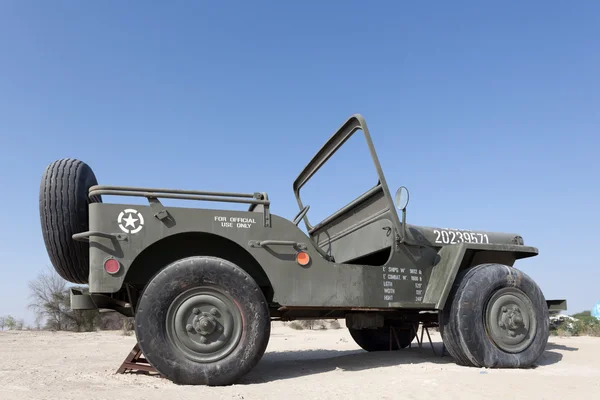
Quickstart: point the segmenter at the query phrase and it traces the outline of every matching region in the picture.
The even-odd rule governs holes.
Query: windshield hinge
[[[151,208],[154,213],[154,216],[158,219],[162,221],[163,221],[170,217],[168,212],[164,207],[158,198],[152,197],[148,197],[148,200]]]

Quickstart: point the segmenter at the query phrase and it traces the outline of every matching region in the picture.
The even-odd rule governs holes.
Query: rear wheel
[[[549,335],[549,317],[545,299],[540,289],[532,279],[524,273],[514,268],[498,264],[483,264],[465,271],[457,276],[456,282],[440,315],[440,329],[446,348],[458,364],[470,366],[492,368],[524,368],[533,365],[544,351]]]
[[[174,382],[180,384],[228,385],[234,383],[254,367],[264,354],[270,336],[270,318],[267,303],[259,287],[247,273],[229,261],[212,257],[190,257],[170,264],[156,275],[147,286],[140,300],[136,314],[136,332],[141,350],[157,371]]]
[[[398,350],[408,347],[415,337],[417,328],[414,325],[412,330],[410,325],[403,327],[397,327],[391,330],[389,326],[386,326],[373,329],[356,329],[348,328],[350,334],[355,341],[360,347],[369,352],[380,351],[390,351],[390,337],[391,339],[391,350]]]

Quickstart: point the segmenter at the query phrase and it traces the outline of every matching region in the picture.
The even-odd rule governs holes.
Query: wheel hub
[[[215,331],[217,327],[217,322],[215,318],[211,316],[206,315],[204,312],[201,317],[197,316],[193,318],[193,326],[195,331],[199,334],[205,336],[209,335]]]
[[[537,325],[533,305],[527,295],[518,289],[512,287],[508,287],[499,290],[492,295],[486,308],[485,317],[485,323],[488,334],[497,347],[509,353],[514,353],[522,351],[528,347],[534,339]]]
[[[217,289],[210,287],[203,287],[189,290],[174,300],[167,313],[167,334],[170,344],[180,351],[191,360],[199,362],[214,362],[230,354],[238,343],[242,332],[242,319],[240,311],[236,304],[224,293]]]
[[[521,309],[517,305],[513,305],[512,309],[507,309],[507,307],[502,307],[502,313],[498,325],[499,327],[507,330],[510,336],[514,336],[517,329],[525,327],[525,325],[522,314]]]

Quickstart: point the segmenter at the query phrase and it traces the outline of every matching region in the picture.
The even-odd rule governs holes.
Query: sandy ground
[[[440,358],[441,340],[437,334],[432,335],[437,357],[427,343],[421,349],[414,343],[412,348],[397,352],[367,353],[358,348],[345,329],[321,331],[296,331],[275,322],[268,349],[260,363],[238,384],[226,387],[178,386],[163,378],[138,374],[114,374],[135,343],[135,336],[125,336],[120,332],[78,333],[26,332],[0,332],[0,400],[41,399],[195,399],[323,399],[327,398],[362,399],[483,399],[595,399],[600,391],[600,338],[582,337],[552,337],[536,368],[525,370],[489,370],[456,366],[449,355]]]

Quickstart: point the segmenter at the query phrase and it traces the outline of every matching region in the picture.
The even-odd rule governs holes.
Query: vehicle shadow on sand
[[[369,353],[360,349],[354,350],[332,350],[320,349],[274,352],[266,353],[256,367],[247,374],[238,384],[254,384],[289,379],[339,370],[353,372],[375,368],[424,363],[441,364],[454,364],[454,360],[447,350],[441,358],[442,342],[434,342],[435,356],[429,343],[424,343],[421,349],[414,342],[411,348],[395,351],[373,352]],[[562,360],[562,355],[552,349],[573,351],[578,349],[549,343],[548,347],[533,368],[543,367],[557,363]]]
[[[562,345],[550,342],[549,341],[546,347],[546,350],[556,350],[573,351],[577,351],[580,349],[579,348]]]
[[[375,368],[411,364],[427,363],[442,364],[452,363],[453,359],[447,352],[441,358],[442,342],[434,344],[436,355],[434,355],[429,344],[420,348],[414,342],[412,347],[396,351],[372,352],[370,353],[360,349],[354,350],[332,350],[320,349],[274,352],[267,352],[255,368],[248,373],[240,382],[240,384],[254,384],[294,378],[337,370],[344,371],[359,371]]]
[[[539,367],[543,367],[558,363],[562,360],[563,356],[562,354],[554,351],[548,350],[548,347],[545,352],[542,355],[536,362],[533,367],[534,369]]]
[[[548,342],[545,351],[538,361],[535,364],[535,368],[542,366],[546,366],[554,364],[559,362],[563,359],[563,354],[552,350],[565,351],[578,351],[579,348],[572,347],[554,343],[552,342]]]

